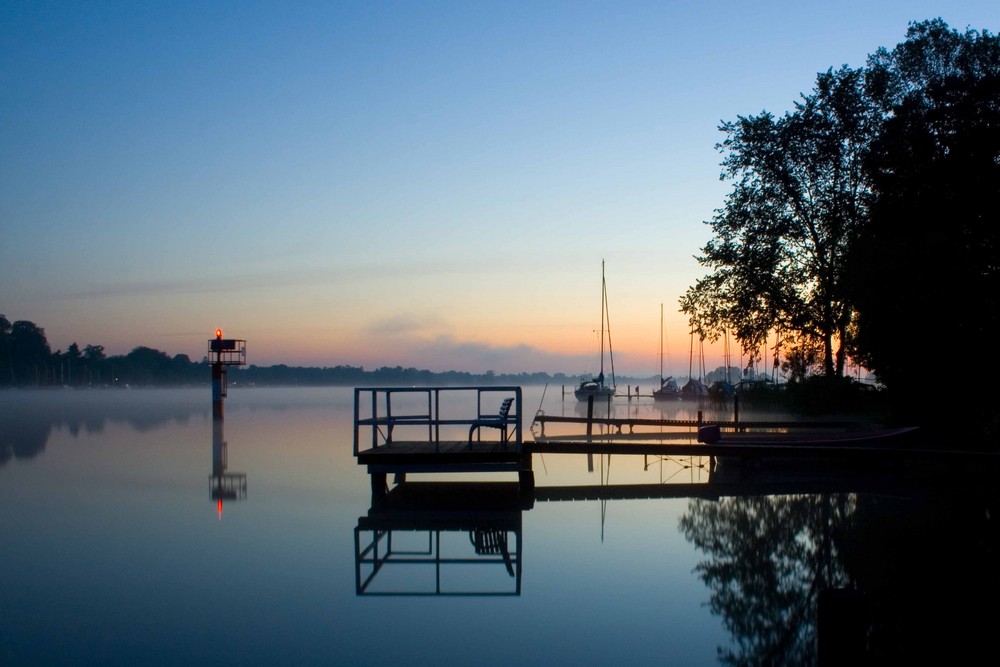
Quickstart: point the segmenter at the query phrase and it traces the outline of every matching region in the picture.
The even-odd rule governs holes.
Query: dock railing
[[[470,430],[473,425],[487,420],[496,421],[502,426],[507,446],[517,453],[522,449],[522,391],[520,386],[458,386],[454,387],[373,387],[355,388],[353,452],[356,457],[362,449],[362,441],[372,449],[392,446],[393,441],[424,442],[436,452],[443,442],[471,440]],[[505,398],[513,398],[512,408],[506,415],[499,417],[500,408]]]

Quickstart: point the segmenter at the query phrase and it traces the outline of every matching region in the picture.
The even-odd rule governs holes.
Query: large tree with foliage
[[[51,350],[43,328],[30,321],[20,320],[12,324],[10,335],[13,372],[16,382],[24,384],[33,384],[46,383],[48,379],[49,366]]]
[[[723,178],[733,180],[734,188],[711,222],[713,234],[698,260],[710,270],[680,301],[698,333],[711,339],[728,329],[751,355],[761,348],[769,331],[782,331],[801,374],[815,357],[827,376],[843,374],[848,352],[864,361],[888,383],[900,356],[887,349],[918,330],[901,328],[899,295],[929,294],[919,283],[948,269],[952,304],[980,311],[987,302],[965,303],[961,294],[997,294],[989,277],[996,264],[995,223],[987,203],[995,204],[998,164],[994,147],[998,48],[995,36],[970,30],[960,34],[938,20],[911,24],[906,40],[891,50],[879,49],[862,69],[843,68],[819,74],[815,88],[781,118],[766,112],[722,124]],[[877,265],[888,266],[887,257],[920,259],[908,268],[925,267],[917,282],[905,272],[896,272],[889,281]],[[926,252],[912,254],[906,246],[917,238]],[[873,229],[873,215],[896,219]],[[938,237],[923,230],[936,225]]]
[[[873,96],[883,101],[888,117],[872,150],[870,162],[875,195],[870,218],[857,244],[851,270],[851,297],[859,312],[856,354],[886,382],[912,411],[926,414],[929,398],[951,419],[960,414],[964,423],[998,430],[991,379],[970,371],[988,365],[968,356],[971,350],[986,349],[1000,322],[1000,81],[1000,38],[987,32],[950,30],[941,20],[911,25],[907,40],[891,51],[882,49],[869,60],[869,83]],[[938,392],[928,393],[928,378],[937,371],[947,379]]]
[[[781,118],[766,112],[722,124],[726,139],[718,146],[724,154],[722,178],[734,180],[734,188],[710,223],[715,237],[706,244],[698,261],[712,272],[690,289],[680,304],[700,333],[713,339],[730,328],[746,352],[754,356],[764,343],[769,331],[782,330],[795,347],[819,347],[825,374],[842,376],[853,309],[843,286],[846,254],[867,216],[870,186],[862,165],[877,121],[877,110],[864,93],[863,72],[846,67],[819,74],[815,88]]]

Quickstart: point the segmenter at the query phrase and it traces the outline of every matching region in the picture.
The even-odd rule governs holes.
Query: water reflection
[[[969,478],[963,474],[960,487],[942,478],[939,470],[923,475],[881,474],[881,489],[875,490],[873,477],[866,493],[809,493],[764,496],[765,487],[753,492],[752,480],[743,480],[743,493],[713,500],[692,500],[679,525],[684,537],[707,556],[695,569],[710,591],[709,605],[734,638],[734,649],[719,649],[723,664],[801,665],[806,664],[915,664],[935,655],[957,665],[974,656],[983,637],[990,636],[993,615],[983,612],[999,592],[994,559],[997,533],[995,522],[996,496],[989,485],[968,484]],[[789,481],[805,474],[800,471],[788,475]],[[827,474],[821,484],[835,484]],[[842,479],[851,486],[854,475]]]
[[[13,459],[31,459],[41,453],[44,449],[52,429],[52,423],[47,420],[27,420],[23,419],[13,411],[3,410],[0,414],[0,468]]]
[[[370,512],[360,518],[354,532],[356,595],[441,596],[492,596],[521,594],[522,544],[522,513],[525,501],[518,483],[506,482],[406,482],[383,494],[374,495]]]
[[[212,473],[209,478],[209,488],[210,498],[216,502],[217,510],[220,520],[222,516],[224,500],[235,501],[246,499],[247,491],[247,477],[246,473],[228,472],[228,444],[224,437],[224,422],[222,418],[216,416],[213,420],[212,456]]]
[[[109,422],[126,423],[141,434],[173,422],[184,423],[194,416],[208,414],[210,406],[202,391],[166,390],[10,390],[0,392],[5,409],[0,412],[0,468],[14,459],[31,459],[43,452],[54,429],[65,429],[75,438],[83,434],[101,434]]]
[[[962,466],[946,470],[934,463],[864,467],[797,462],[793,465],[733,472],[712,471],[707,481],[694,483],[610,484],[602,477],[601,485],[536,486],[528,496],[513,483],[400,483],[384,496],[377,496],[354,530],[356,595],[521,595],[522,513],[551,502],[600,502],[602,534],[607,504],[625,500],[689,498],[687,509],[678,522],[679,533],[704,556],[693,570],[708,589],[708,607],[730,635],[731,644],[716,647],[720,664],[773,665],[913,664],[930,657],[953,664],[971,662],[990,633],[993,615],[985,611],[1000,592],[995,566],[997,493],[988,477]]]
[[[417,475],[373,504],[366,473],[353,459],[350,444],[353,396],[351,389],[263,389],[231,392],[225,432],[214,430],[209,394],[201,390],[0,393],[0,436],[8,464],[0,470],[5,579],[0,611],[12,623],[0,642],[0,664],[142,663],[152,655],[170,664],[229,660],[251,665],[279,654],[294,664],[372,664],[372,647],[384,650],[384,665],[420,655],[430,663],[455,664],[454,642],[441,642],[441,627],[461,627],[465,641],[491,650],[464,654],[480,666],[558,662],[570,664],[824,664],[828,644],[864,658],[839,664],[978,664],[977,655],[991,652],[998,586],[995,476],[932,467],[919,474],[892,467],[863,470],[704,467],[702,461],[671,462],[662,457],[595,457],[591,473],[583,456],[546,455],[535,459],[536,487],[532,498],[522,498],[513,483],[489,496],[452,480],[433,493]],[[205,501],[205,478],[231,474],[231,467],[254,473],[256,495],[220,524]],[[680,403],[669,413],[649,401],[615,404],[620,413],[687,417],[698,408]],[[524,397],[526,406],[540,405],[540,386]],[[543,406],[553,415],[562,412],[558,395]],[[373,602],[391,623],[372,622]],[[485,615],[504,623],[468,623]],[[567,415],[575,415],[575,399],[564,406]]]
[[[712,591],[709,604],[714,613],[723,617],[739,648],[724,652],[724,662],[735,664],[815,664],[815,621],[817,596],[821,590],[846,587],[848,579],[842,563],[835,557],[831,535],[853,513],[853,500],[850,496],[778,497],[753,497],[724,498],[717,502],[694,501],[680,523],[684,536],[711,557],[698,565],[697,572]]]

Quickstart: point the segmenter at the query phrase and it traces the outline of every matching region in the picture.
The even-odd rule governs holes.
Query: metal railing
[[[353,449],[355,456],[360,452],[362,438],[374,449],[392,445],[394,440],[425,442],[436,451],[441,443],[452,440],[459,441],[469,438],[472,425],[497,416],[504,398],[514,398],[514,403],[509,413],[497,422],[504,431],[502,436],[515,451],[520,451],[522,443],[522,391],[520,386],[460,386],[456,387],[389,387],[355,388],[354,405]],[[406,436],[402,438],[396,433],[402,429]]]

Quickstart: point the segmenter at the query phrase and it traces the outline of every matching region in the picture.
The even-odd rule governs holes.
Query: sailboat
[[[692,328],[691,337],[691,346],[689,360],[689,380],[681,389],[681,398],[689,400],[698,400],[708,395],[708,389],[700,379],[704,370],[704,357],[701,338],[699,341],[700,363],[698,380],[693,377],[693,367],[694,331]]]
[[[592,396],[596,399],[609,399],[614,396],[616,391],[614,374],[613,355],[611,346],[610,329],[607,307],[607,301],[606,284],[604,272],[604,262],[602,259],[601,334],[600,373],[591,380],[582,380],[573,393],[579,401],[588,401]],[[611,366],[611,384],[606,383],[604,372],[605,338],[605,329],[607,325],[607,345]]]
[[[663,305],[661,302],[660,325],[660,387],[652,392],[654,401],[677,400],[681,398],[681,391],[673,377],[664,378],[663,373]]]
[[[730,376],[731,360],[728,329],[724,333],[724,362],[726,375],[726,379],[713,382],[708,388],[709,396],[716,400],[724,400],[731,399],[735,394],[735,387],[730,381]]]

